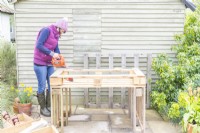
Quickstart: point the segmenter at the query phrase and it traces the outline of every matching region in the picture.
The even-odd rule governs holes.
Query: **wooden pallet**
[[[136,132],[136,119],[139,119],[139,124],[143,133],[145,132],[145,100],[146,82],[146,78],[144,74],[137,68],[129,69],[123,69],[117,68],[115,69],[81,69],[77,70],[71,69],[59,69],[54,72],[50,79],[51,89],[51,99],[52,103],[51,110],[51,116],[52,124],[59,126],[59,121],[61,121],[61,132],[63,132],[64,121],[67,125],[68,121],[68,115],[64,116],[67,117],[64,119],[63,111],[70,112],[71,108],[71,89],[76,88],[97,88],[97,89],[110,87],[114,88],[121,87],[125,88],[129,88],[129,114],[133,127],[133,132]],[[64,106],[64,98],[66,101],[66,106]],[[98,97],[101,96],[97,93]]]
[[[58,86],[62,87],[66,86],[71,87],[82,87],[86,86],[91,87],[109,87],[113,86],[113,83],[115,83],[116,87],[123,87],[124,85],[129,87],[133,87],[138,86],[136,87],[143,86],[146,84],[146,80],[145,76],[138,68],[130,69],[121,69],[117,68],[118,69],[91,69],[73,70],[74,69],[64,70],[60,69],[55,72],[50,78],[51,86]],[[70,79],[68,78],[73,78],[73,82],[68,80]]]

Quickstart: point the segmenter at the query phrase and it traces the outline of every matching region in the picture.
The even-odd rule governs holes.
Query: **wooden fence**
[[[146,58],[146,66],[143,66],[143,68],[146,67],[146,76],[147,79],[145,80],[147,81],[146,88],[146,107],[149,108],[150,106],[150,96],[149,94],[151,90],[151,83],[148,82],[151,77],[151,68],[152,58],[152,54],[145,54],[147,55],[141,54],[84,54],[84,69],[89,69],[92,63],[98,69],[100,69],[102,60],[103,59],[107,58],[108,60],[108,69],[112,69],[115,67],[114,64],[114,58],[120,58],[121,60],[121,68],[126,68],[128,64],[127,61],[128,58],[132,60],[133,62],[133,66],[130,66],[130,63],[129,66],[129,67],[133,67],[138,68],[140,69],[139,65],[140,61],[140,58]],[[121,88],[121,107],[124,108],[125,108],[126,101],[125,99],[127,90],[125,88]],[[114,89],[112,88],[108,88],[109,102],[109,108],[113,108],[113,101]],[[100,100],[100,96],[101,92],[100,88],[97,88],[96,91],[96,101],[97,107],[100,107],[101,102]],[[87,87],[84,91],[85,102],[85,106],[88,107],[89,99],[89,90]]]

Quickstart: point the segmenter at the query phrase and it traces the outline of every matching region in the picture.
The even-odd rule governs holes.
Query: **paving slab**
[[[94,121],[108,121],[109,120],[108,115],[91,115],[91,120]]]
[[[115,128],[128,129],[132,129],[131,122],[130,118],[128,118],[128,115],[109,115],[109,116],[111,123],[111,128]]]
[[[171,123],[164,121],[148,121],[150,127],[153,132],[154,133],[180,133],[183,131],[180,130]]]
[[[146,120],[149,121],[163,121],[163,118],[159,115],[157,111],[151,109],[147,109],[149,110],[146,110]]]
[[[94,114],[124,114],[124,113],[123,109],[105,109],[99,108],[101,109],[93,108],[87,108],[79,107],[79,105],[75,112],[75,114],[91,114],[89,115]]]
[[[68,126],[64,127],[64,132],[67,133],[110,133],[109,122],[105,121],[91,121],[89,122],[69,122]]]
[[[115,129],[111,129],[111,133],[133,133],[132,129],[128,128],[123,129],[123,128],[118,129],[120,128],[113,128]]]
[[[70,115],[72,116],[68,117],[68,121],[90,121],[91,119],[90,115]]]
[[[84,108],[84,106],[77,105],[73,105],[72,108],[72,115],[73,116],[69,117],[69,122],[68,126],[65,126],[64,129],[65,133],[132,133],[132,128],[130,120],[128,117],[128,110],[126,109],[117,108],[113,109],[103,108]],[[164,121],[160,115],[154,110],[150,109],[146,110],[146,129],[145,133],[182,133],[180,126],[175,126],[171,123],[167,121]],[[51,122],[51,117],[45,117],[39,114],[40,110],[40,109],[39,105],[33,105],[32,110],[32,117],[35,119],[39,118],[37,117],[41,117],[44,119],[49,123]],[[136,129],[136,133],[140,133],[140,130],[138,126]]]

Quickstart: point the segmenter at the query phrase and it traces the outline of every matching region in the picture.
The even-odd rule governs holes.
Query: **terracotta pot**
[[[14,100],[13,107],[13,111],[15,114],[19,114],[18,105],[19,102],[20,104],[20,101],[18,97],[17,96]]]
[[[192,124],[188,124],[187,129],[187,133],[192,133],[193,131],[193,125]],[[199,133],[198,131],[197,133]]]
[[[30,116],[31,115],[31,111],[32,103],[23,104],[19,103],[18,105],[19,113],[24,113]]]
[[[19,114],[18,105],[18,103],[14,102],[13,105],[13,111],[15,114]]]

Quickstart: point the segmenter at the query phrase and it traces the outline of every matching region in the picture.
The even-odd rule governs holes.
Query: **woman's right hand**
[[[58,59],[60,59],[60,55],[58,53],[54,53],[53,58]]]

